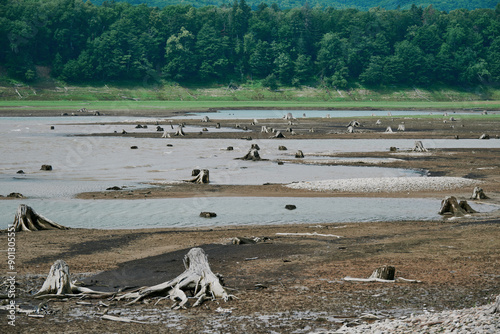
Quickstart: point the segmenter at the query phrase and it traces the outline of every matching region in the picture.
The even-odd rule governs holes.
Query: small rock
[[[201,212],[199,216],[205,218],[212,218],[217,216],[215,212]]]

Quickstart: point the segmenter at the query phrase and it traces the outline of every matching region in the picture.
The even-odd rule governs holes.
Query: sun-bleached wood
[[[204,300],[221,298],[226,301],[233,297],[226,292],[218,276],[212,272],[209,265],[207,256],[202,248],[192,248],[184,258],[185,271],[174,279],[151,287],[145,287],[136,292],[127,293],[117,298],[120,299],[133,299],[129,304],[135,303],[147,297],[158,296],[163,296],[170,299],[175,302],[172,308],[185,308],[188,301],[188,297],[187,293],[192,293],[196,301],[192,306],[194,307],[200,305]]]

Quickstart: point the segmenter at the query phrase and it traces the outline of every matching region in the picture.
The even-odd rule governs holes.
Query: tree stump
[[[204,116],[202,120],[202,122],[209,122],[209,117],[208,116]]]
[[[52,166],[51,165],[47,165],[46,164],[42,165],[40,170],[50,171],[52,170]]]
[[[354,127],[353,126],[349,126],[348,128],[347,126],[347,133],[354,133]]]
[[[189,180],[186,180],[186,182],[198,183],[199,184],[208,184],[209,182],[209,170],[207,169],[194,169],[192,172],[192,174],[193,178]]]
[[[280,132],[282,131],[277,131],[275,135],[270,138],[285,138],[285,136]]]
[[[175,136],[185,136],[185,134],[183,130],[183,126],[179,125],[174,135]]]
[[[362,126],[360,122],[355,120],[351,120],[353,121],[350,121],[348,125],[346,126],[347,128],[351,127],[355,128],[353,127],[360,127]]]
[[[454,196],[449,196],[442,200],[441,205],[439,212],[440,215],[446,215],[461,216],[472,213],[476,213],[478,211],[473,210],[466,201],[462,201],[458,202]]]
[[[496,313],[500,313],[500,295],[498,295],[493,305],[489,310],[488,313],[492,314]]]
[[[304,153],[300,150],[298,150],[295,154],[295,158],[304,158]]]
[[[395,280],[395,271],[396,273],[395,267],[385,265],[376,269],[375,269],[369,278],[372,279]]]
[[[70,276],[69,267],[65,261],[57,259],[51,267],[48,275],[41,288],[34,296],[36,298],[42,298],[65,297],[66,295],[83,294],[94,294],[104,296],[109,295],[109,293],[101,292],[82,287],[79,287],[71,283]]]
[[[197,306],[207,299],[211,299],[222,298],[225,302],[231,297],[224,289],[219,277],[211,271],[206,254],[201,248],[192,248],[184,258],[185,271],[174,279],[151,287],[146,287],[141,289],[137,292],[130,292],[117,298],[120,299],[134,299],[128,304],[131,304],[150,296],[164,296],[175,302],[172,308],[177,309],[184,308],[188,301],[187,293],[193,294],[196,301],[192,306]]]
[[[404,132],[405,130],[405,124],[399,124],[397,130],[398,131]]]
[[[388,126],[385,131],[387,133],[392,133],[393,131],[391,127],[389,126]]]
[[[478,138],[481,139],[490,139],[490,136],[487,134],[483,134]]]
[[[278,150],[283,151],[287,150],[287,147],[282,145],[281,144],[278,148]]]
[[[478,187],[475,187],[472,194],[471,199],[475,200],[488,199],[489,197],[485,195],[485,194],[482,188]]]
[[[412,150],[412,151],[421,152],[426,152],[428,151],[423,145],[422,141],[415,141],[414,146]]]
[[[18,208],[15,216],[13,225],[16,232],[23,231],[34,231],[41,230],[60,229],[64,230],[69,228],[58,224],[36,213],[31,207],[24,204],[20,204]]]

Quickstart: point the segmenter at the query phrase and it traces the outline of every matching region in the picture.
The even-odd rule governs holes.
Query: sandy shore
[[[227,302],[209,301],[197,308],[178,311],[170,310],[171,302],[165,300],[156,305],[152,302],[128,306],[118,301],[104,301],[106,307],[94,299],[81,304],[78,300],[50,300],[40,319],[17,314],[15,331],[6,322],[7,313],[0,310],[0,331],[23,333],[36,331],[42,333],[94,332],[105,333],[131,332],[136,333],[202,333],[309,333],[334,332],[344,326],[367,325],[371,320],[363,315],[370,314],[385,319],[489,304],[500,292],[500,257],[498,251],[500,236],[500,211],[430,222],[384,222],[378,223],[316,224],[312,216],[310,224],[294,225],[203,228],[124,230],[73,229],[61,231],[20,232],[16,234],[17,304],[23,308],[33,308],[39,305],[30,295],[39,289],[53,261],[64,258],[74,276],[91,288],[113,291],[129,286],[153,285],[169,280],[183,271],[182,258],[191,247],[201,247],[207,252],[212,270],[223,275],[228,289],[236,298]],[[432,178],[446,177],[466,180],[467,184],[456,183],[454,187],[420,188],[411,187],[389,191],[370,191],[355,189],[354,184],[370,184],[359,180],[341,188],[315,189],[292,188],[279,184],[265,184],[252,186],[222,185],[199,185],[187,183],[145,185],[145,189],[105,191],[80,194],[79,198],[145,198],[219,196],[308,196],[429,197],[438,200],[450,195],[469,200],[474,185],[479,184],[490,198],[485,203],[500,206],[500,140],[498,149],[432,149],[424,155],[398,151],[337,154],[335,158],[360,158],[349,165],[366,165],[365,158],[384,159],[374,163],[385,167],[406,168],[424,171]],[[442,120],[405,120],[407,132],[388,134],[403,138],[475,138],[487,131],[494,139],[500,125],[492,119],[455,123],[453,128]],[[369,123],[352,135],[345,133],[345,121],[317,119],[302,123],[298,129],[300,138],[379,138],[388,136]],[[343,281],[344,276],[367,278],[380,265],[396,266],[396,276],[418,280],[422,283],[359,283]],[[131,318],[145,323],[122,323],[103,320],[100,316],[106,308],[108,314]],[[245,245],[232,245],[232,237],[264,237],[267,242]],[[252,138],[270,137],[260,133],[260,125],[251,131]],[[209,132],[188,134],[188,138],[215,136]],[[410,332],[426,332],[426,328],[415,322]],[[7,273],[6,260],[0,266],[2,273]],[[402,119],[389,120],[397,127]],[[2,232],[1,239],[5,245],[7,234]],[[292,160],[283,163],[305,163]],[[221,136],[240,136],[226,133]],[[159,136],[153,132],[147,136]]]

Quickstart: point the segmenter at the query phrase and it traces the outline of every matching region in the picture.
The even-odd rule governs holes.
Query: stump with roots
[[[360,122],[355,120],[352,120],[352,122],[351,120],[347,126],[347,128],[352,127],[360,127],[362,126]]]
[[[271,138],[285,138],[285,137],[282,133],[281,131],[277,131],[275,135],[270,137]]]
[[[258,151],[260,150],[253,148],[251,148],[246,155],[239,159],[244,160],[250,160],[255,161],[262,160]]]
[[[295,154],[295,158],[304,158],[304,153],[300,150],[298,150]]]
[[[209,122],[210,121],[208,116],[204,116],[202,120],[202,122]]]
[[[500,296],[499,294],[496,298],[495,302],[494,302],[492,307],[487,312],[491,314],[500,313]]]
[[[175,136],[185,136],[185,134],[183,130],[183,126],[179,125],[174,135]]]
[[[485,194],[482,188],[478,187],[475,187],[473,191],[473,193],[471,197],[472,200],[475,200],[488,199],[489,197],[485,195]]]
[[[76,295],[81,296],[86,295],[109,296],[111,293],[99,292],[87,288],[75,286],[70,279],[69,267],[65,261],[61,260],[57,260],[51,267],[48,275],[40,290],[33,296],[36,298],[62,298]]]
[[[405,124],[399,124],[397,130],[398,131],[404,132],[405,130]]]
[[[24,231],[51,230],[52,229],[69,229],[66,227],[58,224],[38,214],[34,209],[29,206],[24,204],[20,204],[18,208],[13,223],[15,232]]]
[[[428,151],[423,145],[422,141],[415,141],[414,146],[412,150],[412,151],[419,152],[426,152]]]
[[[211,271],[206,254],[201,248],[192,248],[184,258],[185,271],[174,279],[151,287],[145,287],[136,292],[127,293],[117,298],[120,299],[133,299],[129,304],[135,303],[147,297],[160,296],[170,299],[175,302],[172,308],[177,309],[186,307],[188,302],[188,294],[191,294],[196,301],[192,306],[193,307],[200,305],[207,299],[214,300],[221,297],[225,302],[232,297],[225,290],[219,277]]]
[[[392,133],[393,131],[391,127],[389,126],[388,126],[385,131],[387,133]]]
[[[440,209],[438,213],[442,215],[463,216],[467,214],[475,213],[478,212],[471,208],[467,201],[462,201],[458,202],[454,196],[449,196],[442,200]]]
[[[385,265],[374,270],[370,277],[368,278],[377,279],[390,280],[394,280],[395,278],[395,271],[396,273],[395,267]]]
[[[198,183],[199,184],[208,184],[209,182],[209,170],[207,169],[194,169],[192,172],[192,174],[193,178],[189,180],[186,180],[186,182]]]

